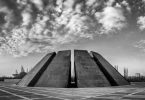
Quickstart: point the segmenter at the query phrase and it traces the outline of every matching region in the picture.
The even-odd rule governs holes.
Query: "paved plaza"
[[[116,87],[107,87],[89,88],[52,88],[28,87],[20,87],[13,85],[0,85],[0,100],[145,100],[145,86],[137,85],[118,86]]]

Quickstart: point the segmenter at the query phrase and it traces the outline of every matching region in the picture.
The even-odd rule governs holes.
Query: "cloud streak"
[[[144,51],[145,53],[145,40],[141,40],[135,44],[134,47],[138,48]]]

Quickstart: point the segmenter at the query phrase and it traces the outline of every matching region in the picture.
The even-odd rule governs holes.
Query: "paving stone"
[[[43,98],[39,99],[33,99],[36,100],[63,100],[65,99],[53,98]]]
[[[111,100],[113,99],[101,98],[87,98],[85,99],[82,100]]]
[[[145,100],[145,98],[140,98],[128,97],[124,97],[121,99],[125,99],[136,100]]]
[[[11,94],[5,93],[7,92],[0,91],[0,97],[3,96],[9,96]]]
[[[116,94],[121,95],[126,95],[130,93],[122,92],[116,92],[111,94],[115,94],[118,95]]]
[[[20,96],[26,97],[31,99],[42,98],[46,98],[48,96],[36,95],[32,94],[34,95],[22,95]]]
[[[133,94],[134,95],[145,95],[145,92],[141,92]]]
[[[11,96],[1,97],[0,95],[0,100],[18,100],[22,99],[22,98],[15,96]]]
[[[99,97],[120,97],[124,95],[125,94],[121,95],[123,94],[108,94],[110,95],[106,95],[98,96]]]

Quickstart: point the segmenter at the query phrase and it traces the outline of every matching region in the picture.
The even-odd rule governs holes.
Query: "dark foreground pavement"
[[[20,87],[12,85],[0,85],[0,100],[145,100],[145,86],[142,86],[142,84],[138,85],[131,85],[116,87],[107,87],[89,88],[49,88],[31,87]]]

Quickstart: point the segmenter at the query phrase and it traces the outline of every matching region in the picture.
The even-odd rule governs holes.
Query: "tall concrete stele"
[[[65,88],[69,88],[73,87],[73,88],[92,87],[103,87],[112,86],[129,85],[129,82],[125,80],[125,78],[108,62],[99,54],[93,51],[89,53],[85,50],[74,50],[74,58],[75,59],[71,60],[71,52],[70,50],[66,50],[64,51],[60,51],[57,53],[53,52],[48,54],[31,70],[18,84],[20,86],[40,87],[50,87]],[[70,66],[73,65],[70,63],[74,63],[74,66]],[[73,76],[72,74],[73,71]]]

